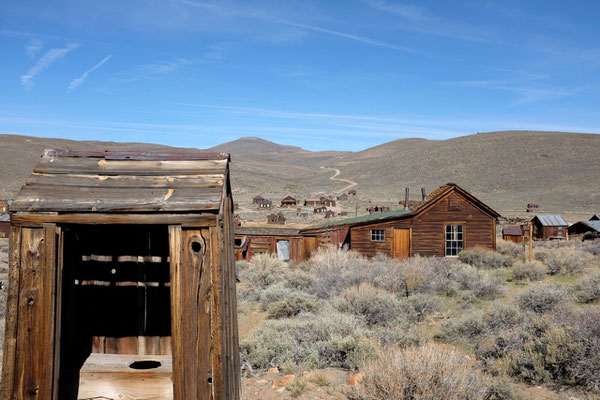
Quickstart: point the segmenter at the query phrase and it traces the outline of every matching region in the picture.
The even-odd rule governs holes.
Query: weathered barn
[[[321,200],[318,198],[306,198],[304,202],[304,206],[307,207],[314,207],[321,206]]]
[[[271,214],[267,216],[267,223],[270,224],[275,224],[284,225],[288,222],[287,221],[286,217],[284,216],[282,212],[280,212],[276,214]]]
[[[425,200],[412,211],[408,209],[397,210],[337,221],[300,230],[305,237],[321,238],[323,243],[328,243],[338,246],[345,245],[357,252],[370,257],[382,252],[398,259],[417,254],[428,256],[456,256],[462,249],[476,247],[495,249],[496,243],[496,220],[500,215],[475,197],[455,184],[449,183],[428,194]]]
[[[336,195],[336,199],[339,201],[347,201],[348,199],[348,195],[344,193],[343,193]]]
[[[235,229],[235,247],[237,260],[251,260],[254,255],[262,253],[270,254],[286,261],[290,260],[297,263],[302,262],[306,257],[303,244],[303,239],[298,229],[294,229],[267,227],[239,227]]]
[[[327,211],[327,207],[323,206],[318,207],[314,208],[313,212],[316,213],[326,213]]]
[[[509,226],[504,228],[503,228],[502,232],[503,240],[511,241],[517,243],[521,243],[523,239],[523,234],[522,230],[520,226]]]
[[[580,221],[568,227],[568,232],[569,236],[581,236],[585,235],[600,236],[600,220],[590,220],[588,221]]]
[[[290,196],[287,196],[281,200],[281,207],[292,208],[292,207],[296,207],[297,203],[297,200],[294,198]]]
[[[253,204],[259,204],[261,201],[268,200],[263,197],[259,195],[258,195],[254,197],[253,198]]]
[[[6,214],[4,215],[0,215],[0,238],[8,238],[10,234],[10,215]]]
[[[47,150],[11,206],[12,235],[10,240],[8,309],[0,399],[62,400],[90,398],[121,398],[193,400],[202,399],[238,399],[240,395],[240,377],[233,242],[231,187],[229,181],[229,156],[225,154],[185,153],[79,152]]]
[[[320,197],[320,204],[327,207],[335,207],[336,205],[336,200],[330,198],[324,197]]]
[[[568,223],[559,215],[536,215],[531,221],[533,228],[533,236],[534,240],[541,240],[564,239],[568,238]]]

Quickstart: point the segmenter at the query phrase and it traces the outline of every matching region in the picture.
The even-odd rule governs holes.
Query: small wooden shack
[[[324,206],[320,206],[313,209],[313,212],[316,213],[326,213],[328,209]]]
[[[304,206],[307,207],[314,207],[321,206],[321,200],[318,198],[306,198],[304,202]]]
[[[347,201],[348,199],[348,195],[344,193],[343,193],[336,195],[336,199],[339,201]]]
[[[357,194],[356,190],[354,189],[352,189],[348,191],[348,195],[356,196]]]
[[[0,238],[8,238],[10,234],[10,215],[6,214],[4,215],[0,215]]]
[[[0,215],[3,215],[8,213],[9,205],[9,201],[7,200],[0,200]]]
[[[286,217],[284,216],[282,212],[280,212],[276,214],[271,214],[267,216],[267,223],[269,224],[273,224],[284,225],[288,222],[287,221]]]
[[[183,153],[80,152],[47,150],[11,206],[12,233],[10,243],[8,307],[0,399],[70,400],[94,398],[195,400],[200,399],[240,399],[240,377],[233,242],[231,187],[229,181],[229,158],[228,154]]]
[[[254,197],[253,198],[253,204],[259,204],[261,201],[266,200],[268,200],[259,195],[258,195]]]
[[[327,207],[335,207],[336,205],[336,200],[322,196],[319,200],[320,200],[320,204]]]
[[[272,201],[267,199],[261,199],[263,200],[259,200],[256,204],[258,205],[259,209],[271,209],[272,207]]]
[[[568,238],[568,223],[559,215],[536,215],[531,221],[533,228],[533,240],[545,240],[564,239]]]
[[[298,263],[302,262],[306,257],[305,251],[303,245],[303,240],[298,229],[279,228],[271,227],[239,227],[235,229],[235,242],[236,256],[237,260],[243,260],[250,261],[254,255],[264,253],[277,257],[284,261],[292,261]]]
[[[503,240],[510,241],[517,243],[521,243],[523,239],[523,234],[522,230],[520,226],[509,226],[504,228],[503,228],[502,232]]]
[[[297,200],[294,198],[290,196],[285,196],[281,201],[281,207],[290,208],[296,207],[297,203]]]
[[[340,247],[345,246],[366,256],[371,257],[381,252],[399,260],[417,254],[425,256],[457,256],[462,249],[474,247],[481,247],[494,250],[496,246],[496,220],[501,215],[454,183],[449,183],[431,192],[414,210],[406,209],[396,210],[337,221],[303,229],[300,231],[305,237],[305,248],[309,237],[319,238],[320,244],[327,243]]]
[[[600,237],[600,220],[590,220],[586,221],[580,221],[568,227],[568,232],[569,236],[581,236],[588,235],[592,237]]]

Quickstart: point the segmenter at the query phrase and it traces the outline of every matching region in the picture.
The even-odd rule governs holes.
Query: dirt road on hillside
[[[348,190],[357,185],[357,182],[352,181],[352,180],[337,178],[337,176],[341,173],[339,169],[338,168],[334,168],[321,166],[320,168],[322,169],[326,169],[334,171],[336,173],[331,177],[329,178],[330,180],[335,181],[341,182],[348,183],[348,185],[336,192],[339,194],[344,192]]]

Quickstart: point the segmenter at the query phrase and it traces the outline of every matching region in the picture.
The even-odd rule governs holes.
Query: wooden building
[[[503,228],[502,232],[503,240],[510,241],[517,243],[521,243],[523,239],[523,234],[522,230],[520,226],[511,226]]]
[[[328,243],[337,246],[345,246],[366,256],[372,257],[378,253],[383,253],[399,259],[418,254],[425,256],[456,256],[464,248],[480,247],[496,250],[496,220],[500,215],[468,192],[453,183],[449,183],[431,192],[414,210],[407,209],[397,210],[327,223],[301,230],[305,237],[321,238],[323,243]]]
[[[327,211],[327,207],[323,206],[318,207],[314,208],[313,212],[316,213],[326,213]]]
[[[250,261],[255,254],[266,253],[285,261],[291,261],[299,263],[307,258],[303,244],[303,239],[298,229],[293,229],[269,227],[239,227],[235,229],[235,248],[237,260],[243,260]]]
[[[303,218],[307,218],[311,216],[313,212],[309,210],[300,210],[297,215]]]
[[[2,215],[0,215],[0,238],[8,238],[10,234],[10,215],[6,214]]]
[[[204,399],[238,399],[240,395],[240,377],[233,242],[232,203],[228,154],[180,153],[82,152],[47,150],[11,206],[12,233],[10,241],[8,309],[0,399],[67,400],[89,398],[129,398],[191,400]]]
[[[569,236],[573,236],[600,237],[600,220],[590,220],[586,221],[580,221],[568,227],[568,232]]]
[[[259,195],[258,195],[254,197],[253,198],[253,204],[257,204],[258,205],[261,201],[268,200],[263,197]]]
[[[336,199],[339,201],[347,201],[348,199],[348,195],[344,193],[343,193],[336,195]]]
[[[559,215],[536,215],[531,221],[533,228],[533,239],[541,240],[564,239],[568,238],[568,223]]]
[[[357,195],[357,193],[355,189],[352,189],[348,191],[348,195],[355,196]]]
[[[307,207],[317,207],[322,205],[321,202],[322,201],[318,198],[306,198],[304,202],[304,206]]]
[[[329,210],[325,212],[325,214],[324,218],[331,218],[335,216],[337,214],[334,211],[330,210]]]
[[[327,207],[335,207],[336,205],[336,200],[330,198],[324,197],[320,197],[320,204]]]
[[[288,222],[287,221],[286,217],[284,216],[282,212],[280,212],[276,214],[271,214],[267,216],[267,223],[269,224],[273,224],[284,225]]]
[[[263,200],[259,200],[257,204],[259,209],[271,209],[272,207],[272,201],[267,199],[261,199]]]
[[[388,206],[377,205],[373,206],[366,208],[366,210],[370,215],[376,213],[380,213],[387,212],[391,211],[389,206]]]
[[[9,205],[9,201],[7,200],[0,200],[0,215],[3,215],[8,213]]]
[[[281,207],[290,208],[296,207],[297,203],[297,200],[290,196],[287,196],[281,200]]]

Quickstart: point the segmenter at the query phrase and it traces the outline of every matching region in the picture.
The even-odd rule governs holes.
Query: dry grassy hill
[[[479,134],[441,141],[421,139],[402,139],[357,152],[313,152],[292,146],[285,146],[257,138],[244,138],[214,147],[208,150],[230,152],[233,160],[232,173],[235,200],[242,206],[242,216],[248,219],[263,220],[265,213],[253,211],[248,205],[252,197],[257,194],[273,198],[274,202],[288,194],[301,199],[309,195],[324,193],[335,194],[346,183],[331,181],[332,171],[321,166],[340,168],[341,174],[337,177],[356,181],[360,200],[346,206],[353,209],[358,204],[360,212],[368,202],[395,205],[404,197],[404,187],[411,187],[411,199],[419,199],[421,186],[429,191],[446,182],[454,182],[466,188],[503,214],[514,215],[517,210],[522,212],[528,202],[540,203],[546,212],[573,212],[579,215],[600,211],[600,156],[600,135],[553,132],[510,131]],[[9,198],[15,194],[28,176],[44,148],[52,147],[57,148],[95,150],[166,150],[167,146],[139,143],[90,142],[8,135],[0,135],[0,198]]]

